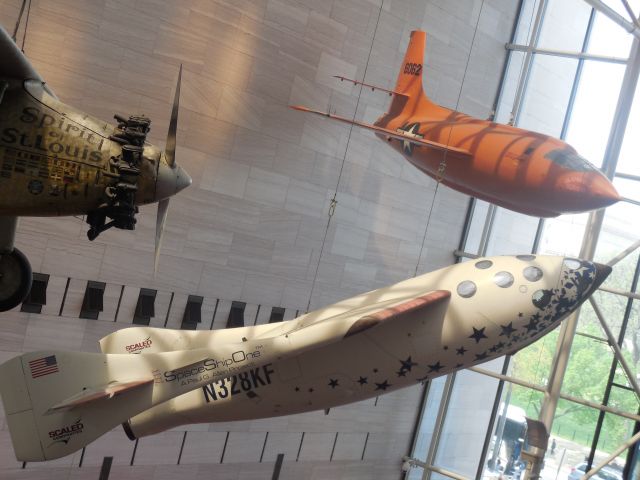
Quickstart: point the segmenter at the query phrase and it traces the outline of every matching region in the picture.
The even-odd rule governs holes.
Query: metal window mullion
[[[425,464],[429,467],[434,466],[435,457],[437,453],[444,424],[452,392],[455,382],[456,372],[447,375],[435,422],[431,441],[429,447]],[[431,469],[425,468],[422,480],[431,480]]]
[[[498,410],[500,406],[505,380],[499,380],[493,404],[485,438],[475,478],[478,479],[482,478],[482,474],[486,463],[486,459],[489,449]],[[502,375],[507,375],[511,357],[511,355],[506,355],[503,362],[502,371]]]
[[[505,80],[512,62],[512,51],[507,48],[508,44],[506,45],[507,53],[506,58],[501,72],[499,84],[494,97],[494,102],[491,114],[491,120],[494,121],[498,114],[498,113],[504,92],[505,86]],[[515,42],[518,33],[520,21],[523,12],[525,0],[519,0],[517,11],[516,19],[513,23],[510,38],[510,43]]]
[[[520,44],[510,43],[505,46],[509,51],[530,52],[539,55],[551,56],[575,59],[590,60],[608,63],[621,64],[625,64],[628,62],[628,58],[618,57],[588,53],[587,51],[578,52],[569,50],[562,50],[542,48],[532,48],[526,45]]]
[[[640,422],[640,414],[632,414],[619,409],[603,405],[576,397],[574,396],[560,393],[559,398],[590,408],[601,411],[604,411],[621,417]],[[470,367],[468,370],[498,379],[501,379],[508,382],[543,393],[547,390],[541,386],[506,375],[498,374],[494,372],[477,367]]]
[[[622,16],[610,7],[605,4],[599,0],[584,0],[584,1],[617,24],[633,35],[637,38],[640,38],[640,29],[633,23],[629,22]]]
[[[485,221],[478,248],[478,255],[481,256],[487,255],[486,254],[489,242],[493,228],[497,206],[489,202],[489,206],[486,214]]]
[[[516,92],[512,109],[512,123],[517,124],[519,119],[524,92],[528,83],[530,77],[531,67],[533,59],[533,48],[537,47],[539,37],[542,23],[546,9],[547,4],[547,0],[540,0],[530,39],[529,40],[529,48],[525,55],[521,75]]]
[[[640,23],[633,10],[627,0],[621,0],[632,22],[636,27],[640,27]]]
[[[420,403],[421,407],[412,436],[412,444],[410,450],[410,454],[412,458],[416,458],[416,448],[418,444],[418,440],[420,435],[420,431],[424,420],[426,410],[425,406],[430,392],[431,392],[431,381],[427,381],[423,389]]]
[[[560,136],[562,140],[566,140],[566,136],[572,116],[574,105],[584,66],[584,59],[582,58],[578,60],[576,69],[568,103],[566,109]],[[583,53],[587,51],[588,46],[593,28],[596,13],[595,9],[592,8],[583,40],[581,52]]]

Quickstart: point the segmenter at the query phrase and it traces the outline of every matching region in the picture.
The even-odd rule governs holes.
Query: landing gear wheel
[[[0,254],[0,312],[6,311],[11,309],[22,303],[29,293],[32,285],[32,272],[30,264],[25,255],[15,247],[12,252],[7,254]]]

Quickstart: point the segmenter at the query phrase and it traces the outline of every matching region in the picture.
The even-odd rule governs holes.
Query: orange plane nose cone
[[[560,190],[571,195],[567,199],[572,205],[566,205],[569,211],[579,212],[593,210],[603,208],[611,205],[620,200],[620,196],[616,189],[610,180],[599,171],[580,172],[574,171],[562,177],[557,185]]]
[[[602,208],[613,204],[619,201],[621,197],[612,183],[606,176],[598,172],[589,175],[587,181],[589,192],[602,203]]]

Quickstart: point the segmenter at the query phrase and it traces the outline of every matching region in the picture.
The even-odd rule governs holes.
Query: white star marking
[[[398,129],[396,131],[406,137],[422,139],[424,136],[418,133],[419,125],[418,123],[414,123]],[[413,143],[407,140],[403,140],[403,150],[409,154],[411,154],[413,150]]]

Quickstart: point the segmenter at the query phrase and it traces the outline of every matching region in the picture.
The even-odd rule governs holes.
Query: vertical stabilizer
[[[416,98],[423,94],[422,80],[426,33],[423,31],[412,31],[404,59],[401,65],[394,90],[397,92]]]
[[[410,40],[402,63],[398,75],[394,91],[398,93],[393,99],[388,112],[376,125],[385,126],[389,120],[399,116],[411,116],[433,105],[434,105],[426,96],[423,89],[424,55],[425,53],[426,32],[417,30],[411,32]]]

